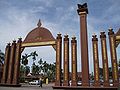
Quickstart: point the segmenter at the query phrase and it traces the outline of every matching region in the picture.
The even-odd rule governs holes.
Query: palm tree
[[[39,66],[34,63],[32,65],[32,73],[33,75],[38,74],[39,74]]]
[[[25,70],[24,68],[25,72],[24,70],[24,76],[26,76],[27,72],[27,67],[28,61],[28,57],[32,56],[31,55],[25,54],[26,55],[22,55],[21,61],[22,59],[22,65],[23,63]]]
[[[37,52],[35,51],[31,53],[31,56],[33,56],[32,60],[33,58],[33,64],[35,62],[36,58],[36,56],[38,56]]]
[[[49,65],[48,62],[47,64],[45,60],[43,63],[43,71],[44,75],[47,75],[47,73]]]
[[[39,68],[39,72],[40,74],[43,70],[43,62],[41,57],[39,61],[38,60]]]
[[[31,55],[25,54],[26,55],[22,55],[21,61],[22,59],[22,64],[26,66],[28,63],[28,57],[32,56]]]

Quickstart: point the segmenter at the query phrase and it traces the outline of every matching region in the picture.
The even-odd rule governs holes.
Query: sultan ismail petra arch
[[[38,27],[29,32],[24,41],[22,41],[21,37],[17,42],[15,41],[11,42],[13,43],[8,43],[5,50],[5,59],[2,77],[0,84],[2,86],[20,86],[19,82],[19,78],[20,60],[21,54],[25,47],[42,46],[46,46],[51,45],[56,51],[56,75],[55,86],[52,87],[55,89],[57,88],[62,89],[66,88],[70,89],[71,88],[76,89],[87,88],[91,89],[91,87],[89,81],[89,66],[88,49],[88,45],[87,26],[87,18],[88,10],[87,5],[86,3],[82,4],[84,5],[78,4],[78,8],[77,10],[78,14],[80,17],[80,37],[81,49],[82,77],[82,88],[81,86],[77,86],[77,42],[76,37],[72,37],[71,44],[71,55],[72,77],[71,79],[72,83],[70,87],[69,82],[69,39],[68,35],[65,35],[63,41],[63,64],[64,62],[63,69],[63,84],[61,81],[61,74],[62,50],[62,37],[60,33],[58,34],[57,35],[56,39],[54,38],[49,30],[43,27],[41,27],[41,23],[39,20],[38,25]],[[100,34],[101,48],[102,54],[103,74],[103,80],[104,80],[102,88],[100,85],[99,72],[99,57],[98,40],[97,35],[92,35],[93,56],[94,66],[94,87],[95,89],[100,88],[104,89],[104,88],[109,90],[110,89],[117,89],[119,85],[118,67],[117,62],[117,56],[116,49],[120,42],[120,28],[117,33],[114,33],[113,29],[110,28],[108,33],[109,39],[110,50],[111,56],[112,67],[113,87],[110,87],[109,81],[108,64],[107,45],[106,40],[106,36],[105,32],[101,32]]]

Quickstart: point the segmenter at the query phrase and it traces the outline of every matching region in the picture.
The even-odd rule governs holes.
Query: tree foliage
[[[3,64],[5,59],[5,55],[0,49],[0,63],[2,63]]]

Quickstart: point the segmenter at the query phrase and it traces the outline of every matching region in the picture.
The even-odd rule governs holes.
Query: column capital
[[[105,32],[100,32],[100,38],[106,38],[106,36]]]
[[[109,30],[108,35],[113,35],[114,33],[113,29],[111,28],[107,29]]]
[[[7,47],[11,46],[10,45],[10,43],[7,43]]]
[[[61,39],[62,37],[61,38],[61,33],[58,33],[57,35],[57,39]]]
[[[16,42],[21,43],[22,42],[22,38],[18,38],[18,41]]]
[[[68,41],[69,39],[67,34],[65,35],[64,36],[64,41]]]
[[[92,41],[98,41],[97,35],[92,35]]]
[[[87,3],[83,3],[85,4],[80,5],[82,4],[77,4],[78,6],[78,10],[77,8],[78,15],[84,14],[88,14],[88,12]]]
[[[77,37],[73,36],[71,42],[72,43],[76,43],[77,41],[76,42],[76,38]]]

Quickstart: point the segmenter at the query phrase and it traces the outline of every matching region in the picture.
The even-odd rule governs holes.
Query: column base
[[[1,82],[3,85],[5,83],[5,79],[2,79]]]
[[[69,86],[69,81],[64,81],[63,84],[63,86]]]
[[[96,82],[92,85],[96,86],[100,86],[100,83],[98,82]]]
[[[56,81],[55,84],[55,86],[61,86],[62,85],[61,81]]]
[[[77,81],[72,81],[71,84],[71,86],[77,86]]]
[[[114,81],[113,86],[118,87],[120,86],[120,83],[119,82],[115,82]]]
[[[90,83],[86,83],[82,82],[82,86],[85,87],[83,86],[88,87],[90,86]]]
[[[109,87],[110,86],[109,82],[104,82],[103,85],[105,87]]]

